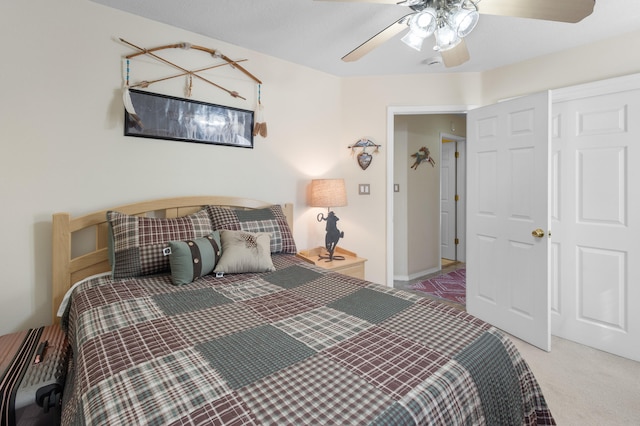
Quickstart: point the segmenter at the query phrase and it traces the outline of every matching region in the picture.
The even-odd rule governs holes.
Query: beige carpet
[[[558,425],[602,426],[607,425],[640,425],[640,363],[603,352],[563,339],[552,336],[552,350],[548,353],[513,337],[512,339],[533,371],[543,391],[545,398]]]

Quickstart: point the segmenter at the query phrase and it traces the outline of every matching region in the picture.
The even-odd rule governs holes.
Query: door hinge
[[[459,239],[457,238],[455,238],[454,243],[456,245],[460,244],[459,243]]]
[[[459,158],[460,154],[457,150],[455,153],[455,158]]]
[[[459,201],[459,196],[460,195],[456,194],[454,199],[455,199],[456,202]]]

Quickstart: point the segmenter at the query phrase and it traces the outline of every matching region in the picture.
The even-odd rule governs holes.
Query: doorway
[[[388,212],[388,225],[387,230],[388,246],[394,245],[393,250],[387,251],[388,257],[387,269],[389,286],[393,286],[394,280],[406,281],[441,271],[441,240],[442,232],[441,227],[442,215],[441,208],[442,194],[441,190],[442,152],[441,142],[443,137],[463,141],[466,133],[466,112],[460,107],[454,107],[448,112],[446,108],[435,110],[410,108],[389,108],[389,140],[393,142],[388,152]],[[415,156],[422,147],[427,147],[433,160],[415,165]],[[459,257],[464,260],[465,248],[461,249]],[[455,226],[455,213],[451,224]]]
[[[556,223],[553,234],[551,283],[552,289],[550,300],[554,322],[553,332],[559,334],[557,322],[568,318],[568,308],[578,308],[579,321],[600,331],[587,333],[597,342],[582,342],[574,335],[564,337],[607,351],[614,351],[631,359],[640,360],[638,347],[639,317],[637,310],[628,309],[640,300],[640,287],[632,284],[640,281],[638,262],[629,261],[638,257],[638,244],[634,238],[639,211],[638,192],[629,188],[639,180],[625,173],[636,173],[637,168],[627,167],[638,155],[638,144],[619,144],[613,147],[594,147],[590,145],[565,153],[555,154],[552,158],[553,188],[569,183],[568,176],[589,178],[578,183],[577,191],[566,191],[573,196],[562,197],[557,189],[553,194],[552,221],[557,221],[561,218],[577,219],[577,226],[597,224],[610,231],[616,231],[614,244],[603,249],[582,241],[563,241],[568,237],[609,236],[606,232],[576,232],[571,228],[564,234],[564,227]],[[569,126],[560,119],[562,114],[554,115],[551,136],[558,138],[571,129],[578,129],[584,136],[619,142],[622,136],[637,135],[640,130],[629,117],[637,117],[640,110],[635,96],[634,103],[621,106],[603,102],[571,116],[580,119],[579,125]],[[387,112],[387,139],[390,145],[387,155],[387,286],[393,286],[394,232],[393,174],[394,166],[394,120],[396,115],[413,114],[465,113],[473,107],[388,107]],[[553,91],[555,104],[564,101],[570,101],[602,94],[640,90],[640,74]],[[617,197],[617,202],[601,202],[603,190],[603,170],[607,170],[605,182],[615,189],[604,194]],[[578,160],[579,174],[559,167],[561,161]],[[618,333],[627,349],[617,350],[611,343],[611,335]],[[572,264],[560,266],[565,250],[570,250]],[[591,258],[598,255],[619,261],[599,262]],[[610,219],[613,208],[622,213],[614,220]],[[601,290],[610,298],[591,297]],[[595,309],[608,313],[609,317],[597,316]],[[563,200],[573,203],[568,207],[558,203]],[[614,273],[600,272],[603,265]],[[585,191],[589,188],[595,189],[596,196]],[[614,323],[610,318],[623,320]],[[601,268],[594,274],[592,268]],[[616,309],[607,311],[614,304]],[[563,171],[561,180],[559,171]]]

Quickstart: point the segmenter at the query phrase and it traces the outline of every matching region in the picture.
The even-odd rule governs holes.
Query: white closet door
[[[597,83],[583,94],[579,91],[573,99],[553,104],[553,159],[552,258],[552,331],[555,335],[628,358],[640,361],[640,98],[640,89],[630,90],[604,89],[612,93],[598,93]],[[636,77],[635,87],[640,86],[640,77]]]

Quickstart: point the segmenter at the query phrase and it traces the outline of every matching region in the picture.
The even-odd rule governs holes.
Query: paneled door
[[[553,103],[552,182],[552,299],[552,333],[556,335],[640,362],[640,75],[587,85],[573,90],[569,100],[560,100]],[[619,88],[622,84],[636,89]]]
[[[549,229],[549,156],[550,134],[550,94],[545,92],[468,111],[467,119],[467,311],[507,332],[545,350],[550,350],[548,233]]]

